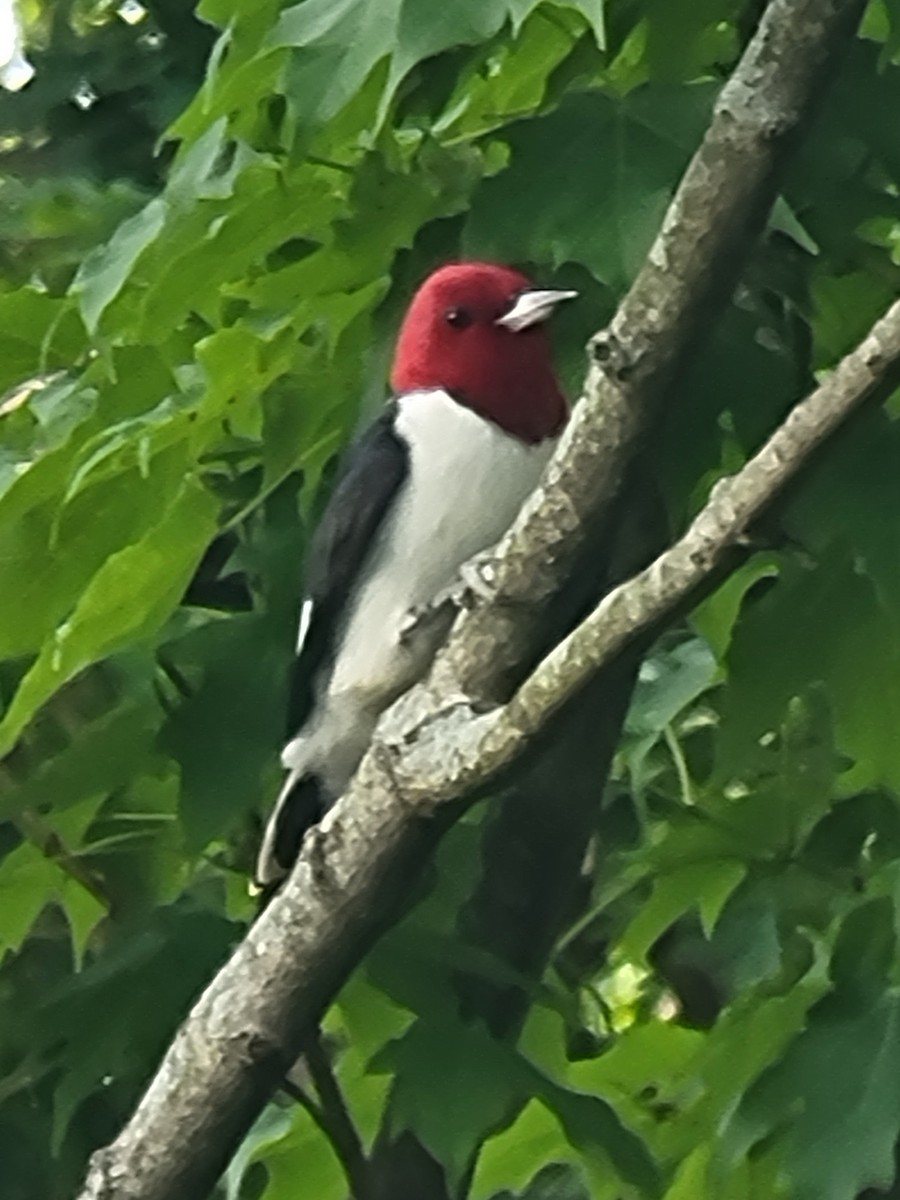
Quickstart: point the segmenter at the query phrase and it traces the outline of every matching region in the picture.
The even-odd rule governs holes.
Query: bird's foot
[[[459,610],[474,608],[476,601],[488,602],[494,598],[494,569],[492,552],[486,552],[470,559],[461,566],[458,578],[449,586],[440,590],[428,603],[411,607],[400,623],[399,632],[400,643],[407,646],[422,634],[444,636]]]
[[[490,603],[496,598],[496,568],[493,548],[465,561],[460,570],[460,581],[456,586],[460,594],[458,601],[460,607],[471,608],[475,606],[475,602]]]
[[[398,632],[400,644],[407,647],[421,637],[426,635],[431,638],[446,633],[460,607],[452,587],[440,591],[427,603],[411,607],[401,620]]]

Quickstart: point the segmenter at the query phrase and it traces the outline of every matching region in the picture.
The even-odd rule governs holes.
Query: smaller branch
[[[806,464],[815,450],[900,367],[900,300],[876,324],[855,351],[847,355],[820,387],[797,405],[764,446],[736,475],[721,479],[683,537],[634,578],[607,594],[593,612],[543,660],[503,711],[502,722],[514,728],[518,739],[528,739],[593,677],[601,665],[607,665],[628,646],[678,609],[690,604],[746,539],[746,532]]]
[[[319,1124],[329,1139],[343,1167],[352,1191],[353,1200],[367,1200],[369,1189],[368,1163],[364,1148],[320,1037],[320,1033],[316,1030],[305,1047],[304,1058],[319,1098]]]
[[[307,1112],[316,1125],[329,1141],[333,1141],[321,1109],[311,1096],[289,1078],[286,1077],[280,1084],[280,1090]]]

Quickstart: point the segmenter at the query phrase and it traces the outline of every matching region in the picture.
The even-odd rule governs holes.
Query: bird
[[[574,291],[535,287],[518,269],[490,262],[460,261],[433,270],[414,294],[399,331],[390,377],[393,396],[348,451],[306,555],[305,584],[288,704],[289,739],[280,757],[286,776],[263,834],[255,871],[255,890],[267,895],[278,887],[297,857],[305,833],[344,792],[368,746],[381,713],[426,673],[437,647],[433,638],[417,635],[417,618],[456,582],[463,565],[498,542],[537,483],[568,418],[568,406],[553,367],[545,321]]]

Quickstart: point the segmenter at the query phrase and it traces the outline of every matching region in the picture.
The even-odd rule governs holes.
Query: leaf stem
[[[108,911],[110,906],[110,901],[99,878],[79,860],[77,851],[71,851],[56,832],[49,827],[42,817],[30,810],[24,810],[16,819],[15,824],[24,838],[38,849],[43,856],[57,865],[63,872],[82,886]]]
[[[682,795],[682,801],[685,805],[693,806],[695,802],[692,783],[684,754],[680,743],[671,723],[665,726],[663,733],[666,744],[676,768]]]

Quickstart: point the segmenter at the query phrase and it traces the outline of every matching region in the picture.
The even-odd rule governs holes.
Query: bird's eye
[[[446,322],[452,327],[459,330],[464,329],[471,325],[472,321],[472,316],[465,308],[454,307],[447,310],[445,317]]]

